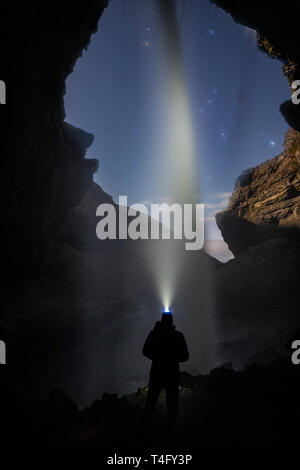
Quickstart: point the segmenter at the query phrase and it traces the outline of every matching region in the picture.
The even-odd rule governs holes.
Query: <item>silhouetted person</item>
[[[176,330],[173,324],[173,317],[171,313],[163,313],[161,321],[156,323],[154,328],[150,333],[146,340],[143,350],[143,354],[147,357],[152,360],[148,392],[143,418],[143,423],[146,428],[153,413],[155,406],[160,394],[161,390],[165,388],[167,408],[168,424],[171,427],[175,425],[177,417],[178,401],[179,375],[179,363],[187,361],[189,357],[189,353],[187,347],[185,339],[182,333]]]

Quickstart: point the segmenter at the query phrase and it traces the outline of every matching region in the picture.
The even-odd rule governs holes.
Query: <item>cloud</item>
[[[215,198],[228,199],[231,197],[232,193],[230,192],[217,192],[215,196],[217,197]]]
[[[228,203],[227,199],[225,199],[215,203],[205,203],[205,208],[208,209],[215,209],[226,208]]]
[[[205,203],[205,208],[208,209],[213,209],[217,210],[224,209],[226,208],[228,204],[228,200],[231,196],[231,192],[217,192],[211,196],[209,198],[211,202],[209,202]]]

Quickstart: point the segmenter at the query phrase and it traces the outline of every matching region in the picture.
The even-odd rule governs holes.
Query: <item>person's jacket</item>
[[[164,325],[160,322],[157,322],[154,328],[150,333],[147,338],[143,348],[143,354],[155,363],[173,364],[187,361],[189,358],[189,354],[185,339],[182,333],[176,330],[174,326]]]

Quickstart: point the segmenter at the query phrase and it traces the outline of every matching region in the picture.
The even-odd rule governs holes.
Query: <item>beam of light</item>
[[[161,39],[164,46],[164,61],[162,69],[162,87],[165,92],[162,98],[161,106],[162,126],[162,138],[160,145],[161,161],[164,173],[165,189],[171,202],[178,203],[182,205],[186,203],[196,203],[197,186],[196,181],[196,165],[193,122],[188,87],[185,75],[178,24],[176,13],[176,2],[172,0],[156,0],[156,6],[161,26]],[[162,305],[168,307],[173,301],[175,292],[178,286],[179,275],[183,262],[184,251],[181,243],[172,239],[165,242],[154,244],[150,246],[150,260]]]
[[[157,178],[162,186],[169,203],[188,204],[201,203],[200,184],[197,184],[197,164],[202,157],[198,142],[199,129],[197,129],[197,145],[193,118],[189,84],[186,77],[176,12],[176,0],[154,0],[156,5],[161,27],[161,49],[157,49],[157,55],[163,51],[163,60],[158,71],[161,93],[157,111],[160,125],[157,135],[153,135],[157,149],[156,164]],[[176,323],[179,328],[183,328],[187,338],[191,355],[189,365],[190,371],[206,372],[214,365],[215,355],[214,305],[212,269],[212,264],[202,251],[185,251],[184,241],[172,239],[166,240],[151,240],[147,242],[147,261],[158,297],[157,301],[167,310],[172,305],[176,310]]]

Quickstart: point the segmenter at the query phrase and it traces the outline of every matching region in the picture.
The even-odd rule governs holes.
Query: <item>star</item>
[[[276,141],[271,140],[269,143],[270,146],[274,147],[276,145],[275,142]]]
[[[210,35],[213,35],[214,34],[214,30],[213,29],[209,29],[209,31],[208,31]]]
[[[143,43],[144,47],[149,47],[150,45],[151,44],[147,41],[146,41]]]

